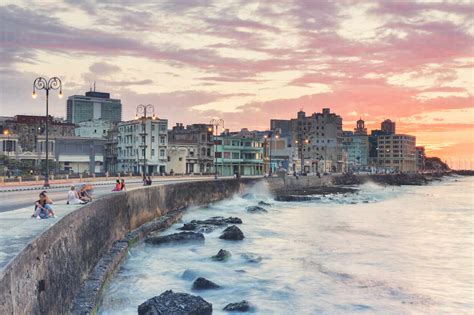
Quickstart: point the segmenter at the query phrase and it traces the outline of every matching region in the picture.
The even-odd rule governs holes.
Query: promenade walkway
[[[79,205],[54,204],[54,209],[57,218],[42,219],[40,220],[30,217],[32,216],[34,205],[12,211],[4,212],[0,213],[0,271],[6,266],[8,262],[24,249],[29,242],[59,221],[63,217],[69,213],[76,210],[82,206]]]
[[[12,207],[12,210],[4,211],[0,211],[0,273],[8,263],[27,246],[28,243],[55,224],[68,214],[80,208],[82,205],[66,205],[67,188],[71,183],[60,184],[52,185],[48,192],[55,202],[53,208],[57,218],[42,219],[40,220],[31,217],[34,209],[34,201],[37,196],[37,192],[26,191],[6,192],[0,193],[7,203],[15,203],[22,202],[22,198],[27,198],[26,206]],[[169,177],[156,179],[152,186],[166,185],[181,182],[193,181],[212,180],[214,177],[207,177],[190,176],[186,177]],[[107,181],[102,188],[97,187],[94,195],[99,198],[103,196],[111,193],[109,186],[113,185],[113,181]],[[126,182],[130,184],[128,190],[139,189],[142,187],[141,180],[136,179],[132,179]],[[99,186],[100,182],[95,182],[93,186]],[[58,189],[63,187],[65,189]],[[63,196],[62,199],[59,195]]]

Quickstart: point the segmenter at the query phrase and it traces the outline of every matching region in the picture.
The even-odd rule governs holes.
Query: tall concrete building
[[[291,145],[298,147],[298,155],[303,165],[303,172],[315,172],[321,170],[325,172],[340,172],[344,169],[343,144],[342,119],[339,115],[332,113],[329,108],[323,108],[322,113],[314,113],[310,116],[306,116],[305,112],[301,111],[297,113],[297,117],[288,121],[282,120],[271,120],[271,128],[279,128],[283,131],[289,124],[291,141]],[[297,165],[293,165],[293,170],[297,170]]]
[[[413,172],[417,170],[416,141],[416,137],[414,136],[403,134],[389,134],[387,135],[379,135],[377,138],[377,160],[376,168],[388,171],[409,172]]]
[[[173,170],[174,174],[213,173],[214,155],[213,126],[209,124],[194,124],[185,126],[179,123],[168,131],[168,167],[169,171]]]
[[[168,123],[167,119],[153,119],[150,117],[143,120],[134,120],[118,123],[117,150],[117,171],[121,172],[142,173],[144,164],[147,165],[146,173],[150,174],[155,173],[166,173],[168,138]]]
[[[70,96],[67,101],[67,121],[71,123],[78,123],[100,119],[117,123],[121,121],[122,111],[121,99],[111,99],[109,93],[98,92],[94,91],[85,92],[85,96],[77,95]]]

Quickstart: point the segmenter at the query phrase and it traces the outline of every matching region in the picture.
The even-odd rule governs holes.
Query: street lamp
[[[45,126],[46,136],[46,172],[44,180],[44,187],[50,187],[49,182],[49,132],[48,128],[49,124],[49,90],[59,90],[58,98],[63,98],[62,88],[62,84],[61,80],[57,77],[53,77],[48,80],[43,77],[37,77],[33,83],[33,87],[32,98],[35,99],[37,98],[36,90],[46,90],[46,122]]]
[[[143,160],[143,169],[142,173],[143,175],[143,179],[145,179],[148,172],[147,173],[147,169],[146,148],[147,148],[146,141],[146,124],[147,118],[151,117],[153,121],[154,120],[156,119],[154,105],[150,104],[145,105],[141,104],[137,106],[136,111],[136,117],[134,117],[138,120],[141,120],[142,124],[142,133],[139,134],[142,136],[142,145],[139,146],[142,148]]]
[[[269,165],[270,163],[269,177],[273,176],[272,175],[273,170],[272,167],[272,140],[270,137],[269,148]],[[275,134],[274,139],[279,139],[279,134]],[[272,134],[273,136],[273,133]]]
[[[214,150],[215,160],[214,165],[215,175],[215,179],[219,178],[218,177],[217,164],[217,154],[216,156],[217,150],[217,145],[218,127],[221,126],[224,130],[224,120],[222,119],[211,119],[210,122],[211,125],[213,125],[215,133],[214,140]]]
[[[309,143],[309,140],[307,139],[302,139],[298,140],[295,140],[295,143],[298,144],[299,151],[300,155],[301,167],[301,173],[305,172],[304,171],[304,162],[303,149],[303,145]]]

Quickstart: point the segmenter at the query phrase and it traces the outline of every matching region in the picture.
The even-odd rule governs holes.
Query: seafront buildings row
[[[425,157],[424,148],[416,146],[416,138],[410,135],[396,133],[396,123],[388,119],[382,122],[380,129],[368,132],[362,119],[358,120],[353,131],[344,131],[342,117],[324,107],[321,112],[308,115],[301,110],[294,118],[286,120],[272,119],[268,130],[249,130],[244,128],[236,133],[223,128],[216,134],[215,125],[210,123],[197,123],[185,126],[180,123],[170,127],[167,119],[146,116],[122,122],[122,105],[120,100],[111,98],[109,93],[90,91],[84,95],[74,95],[69,97],[66,103],[67,119],[40,116],[22,115],[11,117],[0,117],[0,153],[11,159],[31,164],[31,173],[40,174],[41,161],[45,160],[45,125],[48,118],[50,161],[54,162],[53,173],[60,174],[84,173],[91,174],[105,173],[114,174],[212,174],[216,172],[220,175],[259,175],[278,172],[295,173],[322,173],[364,171],[377,172],[413,172],[423,170]],[[3,172],[15,175],[16,170],[3,168]]]

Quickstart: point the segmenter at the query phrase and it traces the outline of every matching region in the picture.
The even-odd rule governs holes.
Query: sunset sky
[[[59,76],[63,81],[65,96],[84,93],[96,81],[97,90],[110,92],[114,98],[121,98],[124,108],[123,119],[132,119],[137,104],[153,103],[159,116],[169,119],[170,127],[177,122],[190,123],[206,122],[215,117],[223,118],[227,129],[268,129],[270,118],[288,119],[301,109],[310,114],[328,106],[343,117],[345,129],[351,130],[360,116],[365,120],[369,129],[376,128],[384,118],[396,120],[399,132],[416,134],[418,145],[426,145],[429,155],[437,155],[457,165],[462,160],[468,168],[474,151],[473,127],[474,5],[471,1],[370,1],[338,1],[334,3],[312,0],[290,1],[217,1],[197,0],[143,1],[138,0],[106,1],[4,1],[0,9],[0,115],[31,114],[44,114],[43,98],[31,99],[32,82],[38,76]],[[54,116],[65,117],[65,101],[52,97],[50,110]]]

